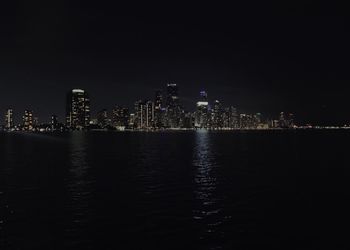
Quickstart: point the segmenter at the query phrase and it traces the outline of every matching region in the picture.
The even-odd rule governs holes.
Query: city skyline
[[[169,83],[162,89],[155,89],[153,98],[141,97],[133,103],[132,108],[116,104],[112,107],[107,107],[100,110],[96,110],[92,116],[91,112],[90,95],[88,91],[81,89],[72,89],[66,93],[65,111],[65,115],[60,118],[56,113],[51,113],[50,117],[44,120],[39,120],[40,113],[29,109],[24,110],[24,113],[19,120],[14,118],[16,113],[12,108],[8,108],[5,112],[3,126],[6,129],[10,129],[16,126],[23,126],[23,130],[32,130],[35,125],[51,124],[52,128],[56,128],[58,124],[64,124],[67,129],[79,130],[88,128],[91,125],[97,124],[102,128],[109,126],[116,128],[119,127],[127,127],[137,129],[162,128],[224,128],[244,128],[252,127],[251,125],[241,126],[240,121],[247,117],[259,116],[259,123],[262,122],[261,112],[255,112],[251,114],[242,111],[236,106],[225,105],[217,99],[211,102],[206,91],[201,90],[198,95],[197,100],[191,100],[193,106],[190,110],[185,108],[182,102],[178,85],[174,83]],[[233,122],[228,121],[225,123],[224,118],[229,119],[227,112],[233,112],[236,120]],[[273,121],[273,117],[264,116],[264,122]],[[183,120],[185,116],[189,116],[187,121],[185,126]],[[134,116],[135,121],[130,124],[129,123]],[[283,114],[284,110],[278,114]],[[17,116],[21,115],[18,112]]]
[[[27,109],[29,109],[35,112],[40,120],[44,122],[49,122],[52,114],[57,115],[63,122],[66,118],[66,108],[61,108],[66,106],[66,98],[67,90],[64,90],[59,96],[61,97],[58,103],[54,103],[54,101],[50,101],[46,102],[43,98],[41,105],[30,104],[30,103],[22,105],[18,108],[15,108],[17,104],[15,101],[3,107],[0,106],[1,111],[4,112],[9,109],[16,110],[21,112]],[[124,96],[124,101],[118,101],[121,96],[117,93],[115,98],[111,98],[110,100],[106,100],[101,96],[92,95],[92,106],[91,115],[95,117],[97,116],[99,111],[103,109],[111,109],[115,106],[122,106],[130,109],[134,109],[134,102],[138,100],[147,100],[154,99],[154,96],[158,90],[166,94],[166,86],[168,83],[153,89],[146,90],[146,94],[136,97],[133,101],[130,97],[125,103],[125,96]],[[185,110],[191,112],[196,110],[196,104],[202,92],[210,93],[208,90],[198,89],[194,98],[190,98],[188,94],[180,84],[181,104]],[[221,96],[214,96],[210,94],[208,98],[208,102],[213,103],[217,100],[219,100],[227,106],[241,107],[240,110],[244,113],[253,113],[259,111],[259,107],[250,106],[249,108],[243,107],[233,100],[225,101]],[[274,111],[266,110],[263,113],[269,117],[275,116],[283,110]],[[22,120],[22,114],[14,111],[14,121],[18,123]],[[61,107],[50,110],[48,107],[60,104]],[[98,100],[105,100],[102,103],[108,103],[108,105],[104,105],[96,101]],[[79,87],[77,88],[70,88],[73,89],[84,89],[91,93],[88,89]],[[166,97],[163,96],[164,100],[161,101],[166,102]],[[179,85],[173,82],[169,84]],[[293,112],[291,109],[289,112]]]
[[[350,126],[350,122],[344,122],[343,124],[329,123],[327,124],[307,122],[295,118],[295,112],[288,110],[281,110],[279,113],[271,115],[271,112],[258,110],[251,112],[246,112],[238,106],[229,105],[216,98],[208,98],[208,93],[204,90],[199,91],[196,101],[184,98],[192,107],[188,108],[182,103],[183,98],[179,94],[179,86],[175,83],[168,83],[163,89],[159,88],[153,91],[153,97],[141,97],[129,105],[120,105],[120,103],[97,110],[93,104],[91,110],[90,101],[90,95],[88,91],[76,88],[66,92],[65,105],[65,111],[64,115],[56,115],[60,113],[51,112],[49,116],[42,119],[43,116],[37,111],[30,108],[25,108],[24,113],[16,112],[10,105],[4,112],[4,119],[0,123],[6,130],[15,126],[23,126],[25,130],[32,130],[33,124],[40,125],[51,124],[52,129],[62,123],[68,129],[85,129],[94,124],[100,119],[105,119],[105,125],[98,124],[103,128],[108,126],[116,128],[124,126],[135,129],[164,128],[181,128],[180,115],[182,113],[191,116],[191,125],[186,125],[187,128],[210,128],[214,126],[206,124],[208,120],[223,119],[225,112],[234,112],[238,118],[234,126],[230,122],[226,122],[225,126],[221,125],[216,125],[216,127],[244,128],[253,127],[249,125],[242,126],[240,122],[244,119],[258,115],[260,120],[267,124],[269,128],[278,127],[290,127],[278,124],[277,120],[284,120],[283,116],[290,117],[294,124],[301,126],[342,127]],[[144,125],[134,127],[129,124],[129,119],[133,117],[146,119]],[[166,110],[167,119],[164,124],[161,121],[161,113]],[[72,113],[78,112],[79,106],[82,106],[81,114],[72,117]],[[123,116],[120,121],[113,120],[113,117]],[[145,107],[144,115],[137,110],[142,109]],[[29,113],[30,115],[30,124],[26,120]],[[221,112],[218,119],[218,112]],[[222,120],[221,124],[225,124]],[[76,104],[72,101],[75,100]],[[152,112],[152,118],[150,118]]]

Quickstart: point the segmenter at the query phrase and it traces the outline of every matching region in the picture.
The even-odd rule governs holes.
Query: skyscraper
[[[200,94],[200,100],[198,100],[204,102],[208,101],[208,99],[207,92],[205,91],[201,91]]]
[[[154,104],[152,101],[147,101],[146,104],[146,123],[145,125],[147,129],[153,128],[154,126],[155,111]]]
[[[230,128],[230,109],[231,108],[227,107],[225,108],[224,108],[222,117],[223,119],[223,127],[226,128]]]
[[[161,90],[156,90],[155,94],[154,107],[154,125],[156,128],[160,128],[163,127],[163,116],[162,118],[163,113],[162,111],[163,99]]]
[[[97,114],[97,124],[98,124],[100,128],[105,128],[109,125],[108,122],[108,114],[107,109],[104,109],[100,111]]]
[[[39,126],[39,118],[37,117],[33,117],[33,127],[35,128]]]
[[[222,107],[221,103],[217,100],[215,100],[213,109],[212,110],[212,116],[211,127],[214,128],[222,128],[223,126],[222,111]]]
[[[10,130],[14,127],[13,116],[13,111],[12,109],[8,109],[6,112],[5,117],[5,126],[6,130]]]
[[[69,129],[78,130],[84,129],[88,128],[90,121],[90,101],[89,96],[87,92],[81,89],[74,89],[67,94],[66,113],[66,125]]]
[[[190,112],[187,112],[183,111],[181,117],[181,127],[184,128],[189,129],[194,127],[194,114]]]
[[[162,108],[163,100],[162,91],[160,90],[156,90],[155,93],[155,98],[154,102],[155,104],[155,108],[161,109]]]
[[[139,100],[135,104],[135,120],[134,118],[135,123],[134,127],[138,129],[149,129],[154,128],[154,123],[155,113],[154,102],[148,100],[144,101]]]
[[[115,106],[112,111],[112,123],[113,127],[118,128],[125,128],[129,126],[129,110],[130,109],[119,106]]]
[[[288,116],[288,122],[287,120],[288,126],[289,128],[293,128],[295,126],[294,121],[294,115],[291,113],[289,113]]]
[[[253,126],[254,128],[258,128],[262,123],[262,117],[261,113],[256,113],[255,115],[254,113],[253,120]]]
[[[284,112],[280,112],[279,121],[279,127],[281,128],[285,128],[287,127],[287,123],[285,117]]]
[[[141,100],[139,100],[135,102],[134,107],[135,112],[134,115],[134,128],[137,129],[142,129],[144,126],[145,108],[145,103]]]
[[[252,115],[248,114],[240,114],[240,128],[243,129],[250,129],[254,127],[254,119]]]
[[[23,118],[23,130],[28,131],[32,131],[33,129],[33,112],[29,110],[25,110]]]
[[[166,126],[172,128],[178,128],[180,124],[180,117],[181,109],[179,99],[178,87],[177,84],[169,83],[171,84],[167,84],[167,88],[166,107]]]
[[[205,91],[201,91],[200,94],[200,98],[198,102],[197,103],[197,108],[195,116],[195,127],[202,128],[207,128],[208,124],[208,119],[209,119],[208,115],[209,109],[209,104],[207,98],[207,94]]]
[[[57,130],[59,126],[58,124],[58,120],[56,115],[52,115],[51,118],[51,130],[53,131]]]
[[[137,123],[135,121],[136,117],[134,113],[130,113],[129,118],[128,127],[132,128],[136,128],[135,124]]]
[[[231,106],[229,109],[229,127],[232,129],[238,129],[239,127],[239,118],[237,110],[235,107]]]

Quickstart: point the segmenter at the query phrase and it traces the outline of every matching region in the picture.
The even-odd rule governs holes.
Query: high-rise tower
[[[162,114],[163,99],[161,90],[156,90],[155,94],[154,107],[154,125],[156,128],[160,128],[163,127],[163,123]]]
[[[23,129],[26,131],[32,131],[33,129],[33,112],[29,110],[25,110],[23,118]]]
[[[200,98],[198,102],[197,103],[197,108],[195,116],[195,127],[202,128],[207,128],[209,119],[209,104],[207,98],[207,94],[205,91],[201,91],[200,94]]]
[[[90,121],[90,101],[89,96],[87,92],[81,89],[74,89],[67,94],[66,115],[66,126],[71,129],[75,130],[79,130],[88,128]]]
[[[181,109],[179,99],[178,87],[177,84],[170,83],[172,84],[167,84],[167,88],[166,107],[166,123],[167,127],[174,128],[178,128],[180,125],[180,119]]]
[[[100,127],[101,128],[106,128],[109,124],[108,116],[108,112],[107,109],[104,109],[100,110],[97,114],[97,123]]]
[[[13,117],[13,111],[12,109],[8,109],[6,112],[5,117],[5,127],[7,130],[11,130],[14,126]]]
[[[117,105],[117,106],[114,107],[112,111],[112,126],[116,128],[124,128],[124,129],[129,126],[129,109]]]
[[[213,109],[212,110],[212,116],[211,125],[212,127],[217,129],[218,128],[222,128],[223,126],[222,111],[222,107],[221,103],[217,100],[215,100]]]

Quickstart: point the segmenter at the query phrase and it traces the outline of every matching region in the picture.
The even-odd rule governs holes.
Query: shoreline
[[[350,127],[342,127],[329,126],[325,127],[309,127],[287,128],[256,128],[234,129],[194,129],[190,128],[186,129],[185,128],[163,129],[126,129],[122,130],[102,129],[98,129],[76,130],[56,130],[52,131],[48,130],[37,130],[33,131],[15,130],[10,131],[2,130],[0,132],[5,133],[68,133],[83,132],[87,133],[92,132],[116,132],[135,133],[146,132],[150,133],[155,132],[153,133],[174,132],[187,132],[191,131],[196,132],[242,132],[265,131],[296,131],[319,130],[350,130]]]

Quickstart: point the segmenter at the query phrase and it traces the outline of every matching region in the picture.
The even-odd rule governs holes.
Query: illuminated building
[[[229,127],[232,129],[238,129],[239,127],[239,115],[238,117],[237,109],[235,107],[231,106],[229,109]]]
[[[88,128],[88,127],[90,123],[90,101],[89,96],[87,92],[81,89],[74,89],[67,94],[66,113],[66,124],[67,128],[74,130],[80,130]]]
[[[53,131],[57,130],[59,126],[57,117],[56,115],[52,115],[51,118],[51,130]]]
[[[223,122],[223,127],[226,128],[230,128],[230,109],[228,108],[224,108],[222,116]]]
[[[207,128],[208,124],[209,117],[209,104],[207,98],[207,94],[205,91],[201,91],[200,94],[200,99],[197,103],[197,108],[195,116],[195,127],[200,128]]]
[[[295,126],[294,121],[294,115],[291,113],[289,113],[288,116],[287,125],[289,128],[293,128]]]
[[[193,128],[194,126],[194,115],[190,112],[183,112],[181,116],[181,127],[184,128]]]
[[[254,128],[254,119],[252,115],[246,114],[240,114],[240,128],[243,129],[249,129]]]
[[[145,114],[144,109],[145,105],[143,101],[141,100],[139,100],[135,102],[134,107],[135,112],[134,121],[134,127],[135,129],[139,129],[143,128]]]
[[[32,131],[33,129],[33,112],[29,110],[25,110],[23,118],[23,130],[28,131]]]
[[[272,120],[271,123],[271,127],[274,128],[279,128],[279,120]]]
[[[214,103],[213,109],[212,112],[211,127],[214,128],[222,128],[223,126],[222,108],[221,104],[217,99]]]
[[[6,130],[10,130],[14,128],[13,115],[13,111],[12,109],[8,109],[6,112],[5,117],[5,128]]]
[[[253,117],[253,127],[256,128],[260,126],[261,126],[262,122],[262,117],[261,113],[256,113]]]
[[[34,117],[33,120],[33,128],[37,128],[39,125],[39,118],[38,117]]]
[[[155,93],[154,110],[154,124],[156,128],[160,128],[163,127],[163,113],[162,111],[163,99],[161,90],[157,90]]]
[[[180,117],[181,109],[179,99],[178,86],[175,84],[167,84],[167,88],[166,107],[166,126],[170,128],[178,128],[180,125]]]
[[[294,115],[291,113],[290,113],[287,115],[286,116],[284,112],[280,112],[279,119],[274,122],[273,127],[278,128],[276,127],[283,128],[293,128],[295,126],[294,121]]]
[[[134,107],[135,107],[134,128],[139,129],[151,129],[155,127],[154,118],[155,120],[155,109],[154,102],[147,100],[149,101],[142,101],[140,100],[135,103]]]
[[[131,113],[129,117],[129,121],[128,122],[129,126],[127,127],[134,128],[135,128],[135,114],[133,113]]]
[[[129,110],[130,109],[119,106],[115,106],[113,110],[112,111],[112,123],[113,127],[118,128],[125,128],[129,126]]]
[[[146,122],[145,127],[149,129],[154,127],[154,123],[155,113],[154,103],[152,101],[148,101],[145,103],[146,107]]]
[[[100,111],[97,114],[97,123],[100,128],[105,128],[109,125],[108,118],[108,113],[106,109],[104,109]]]
[[[292,127],[289,125],[293,124],[294,125],[293,119],[293,115],[291,114],[290,118],[285,116],[284,112],[280,112],[279,121],[278,127],[279,126],[281,128],[285,128]]]
[[[236,108],[232,106],[224,109],[222,115],[222,124],[224,128],[234,129],[238,129],[239,127],[239,119]]]

